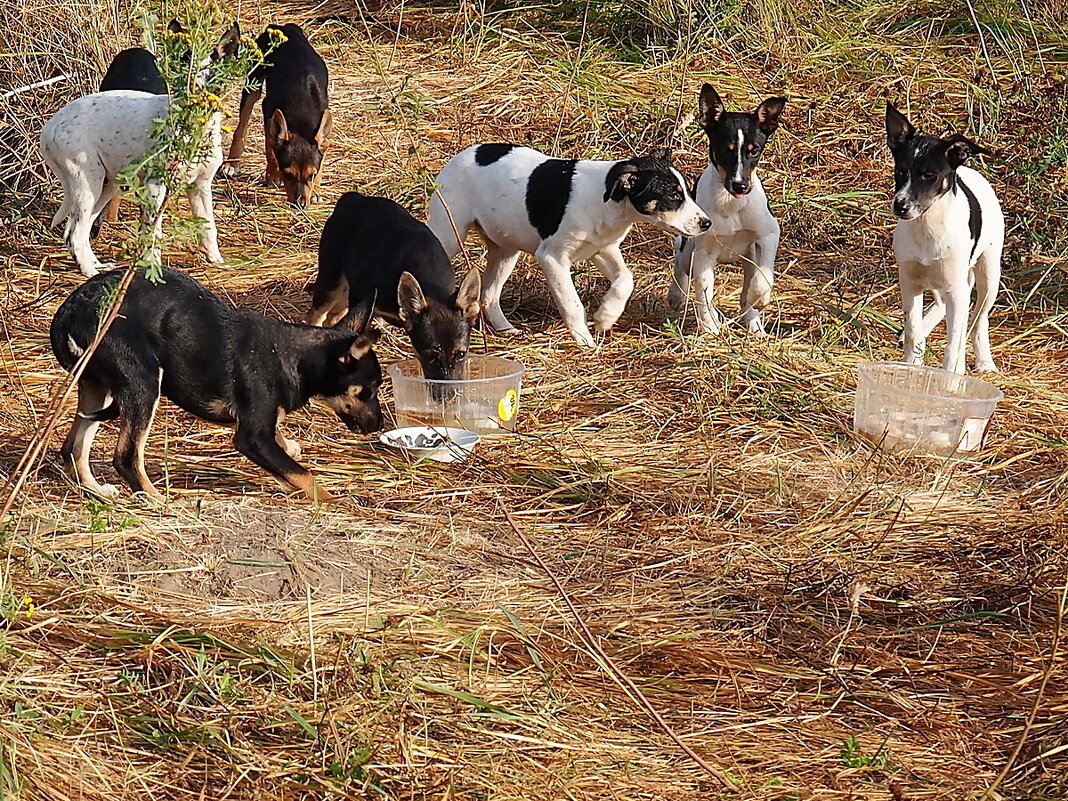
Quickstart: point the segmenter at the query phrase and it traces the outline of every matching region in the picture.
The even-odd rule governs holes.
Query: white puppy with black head
[[[709,228],[709,220],[690,195],[684,177],[671,165],[669,151],[659,149],[649,156],[619,161],[557,160],[530,148],[504,144],[486,144],[470,147],[452,158],[435,180],[437,189],[430,201],[428,224],[452,259],[470,229],[477,228],[487,247],[487,267],[482,280],[482,302],[487,321],[497,332],[514,329],[500,307],[500,294],[522,251],[534,254],[547,279],[551,293],[570,333],[581,346],[595,345],[571,273],[573,264],[590,258],[611,284],[593,318],[597,331],[607,332],[619,318],[632,291],[634,277],[621,256],[620,245],[633,225],[644,222],[675,234],[693,236]]]
[[[963,374],[967,339],[971,335],[977,373],[997,370],[990,347],[988,316],[995,300],[1000,279],[1005,229],[1003,211],[990,183],[979,172],[962,165],[969,156],[989,152],[958,133],[945,139],[919,135],[904,115],[887,102],[886,111],[887,142],[895,160],[895,192],[892,208],[898,220],[893,240],[905,319],[903,337],[904,361],[922,365],[927,337],[944,316],[947,321],[947,338],[943,368]],[[934,303],[923,315],[923,292],[930,289]],[[974,283],[978,301],[969,322],[970,295]]]
[[[105,91],[78,98],[59,110],[45,125],[40,138],[44,161],[63,185],[63,200],[51,223],[52,228],[65,220],[65,242],[84,276],[92,276],[111,266],[100,263],[89,242],[93,221],[121,190],[117,179],[123,169],[145,157],[160,145],[153,134],[158,120],[167,118],[171,100],[168,96],[130,90]],[[218,245],[211,190],[212,181],[223,160],[221,139],[222,111],[211,113],[205,124],[206,149],[202,157],[184,166],[192,215],[200,219],[200,247],[210,264],[224,261]],[[211,61],[234,56],[240,43],[240,30],[234,22],[197,73],[197,84],[203,86]],[[166,185],[154,179],[145,182],[152,209],[143,211],[144,218],[155,218],[156,243],[162,235],[162,217],[154,213],[165,200]],[[152,263],[160,264],[160,253],[155,249],[147,256]],[[180,32],[181,26],[173,22],[170,30]]]
[[[705,82],[700,92],[698,122],[709,138],[709,164],[699,179],[695,193],[697,201],[712,222],[711,229],[695,238],[682,239],[678,242],[673,281],[668,294],[668,304],[677,309],[684,304],[692,282],[696,296],[695,306],[698,325],[708,333],[718,333],[720,326],[719,315],[713,304],[715,269],[719,262],[736,262],[742,264],[743,286],[740,300],[742,321],[750,332],[765,333],[760,311],[770,303],[774,277],[774,264],[780,237],[780,227],[770,210],[765,192],[755,169],[768,139],[778,127],[779,119],[787,101],[785,97],[773,97],[762,102],[753,113],[727,111],[715,88]]]

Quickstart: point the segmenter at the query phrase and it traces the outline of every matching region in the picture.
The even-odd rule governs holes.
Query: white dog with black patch
[[[895,161],[895,193],[892,205],[893,213],[899,218],[893,240],[904,312],[903,355],[907,363],[922,364],[928,336],[944,317],[948,323],[943,368],[964,374],[967,338],[972,336],[976,372],[996,371],[989,339],[989,314],[998,292],[1005,232],[1004,213],[992,187],[980,173],[962,164],[969,156],[989,152],[958,133],[944,139],[919,135],[904,115],[888,102],[886,108],[887,142]],[[924,315],[923,291],[930,290],[934,301]],[[969,322],[969,310],[972,286],[976,289],[977,302]]]
[[[428,224],[452,259],[471,228],[476,228],[487,246],[487,266],[482,281],[482,302],[487,321],[497,331],[514,330],[499,305],[502,290],[522,252],[533,253],[547,279],[551,293],[569,331],[582,347],[596,344],[587,325],[585,311],[572,280],[571,267],[580,260],[591,259],[611,284],[593,318],[597,332],[607,332],[617,322],[633,289],[633,276],[624,261],[619,247],[633,225],[645,222],[672,233],[691,237],[708,229],[711,223],[690,195],[684,177],[672,166],[668,150],[655,150],[650,156],[618,161],[569,160],[552,158],[533,149],[506,144],[486,144],[469,147],[451,159],[436,179],[436,191],[430,200]]]
[[[770,303],[774,278],[774,264],[780,239],[780,226],[770,210],[766,194],[755,169],[770,136],[776,131],[787,98],[775,97],[763,101],[754,112],[726,112],[724,104],[713,87],[705,82],[699,95],[699,123],[709,138],[709,164],[699,179],[695,193],[699,204],[707,213],[712,223],[711,229],[700,236],[679,240],[674,269],[674,279],[668,293],[668,304],[677,309],[684,304],[692,283],[696,297],[695,308],[698,325],[706,332],[714,334],[720,331],[719,314],[714,304],[715,268],[720,262],[738,262],[742,265],[743,285],[740,300],[742,321],[751,333],[765,333],[760,311]]]

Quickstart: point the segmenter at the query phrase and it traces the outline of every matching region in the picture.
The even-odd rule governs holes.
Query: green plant
[[[873,754],[869,755],[864,753],[859,741],[855,735],[850,735],[843,744],[841,751],[842,762],[848,767],[855,768],[870,767],[878,769],[886,769],[890,764],[889,754],[881,747]]]

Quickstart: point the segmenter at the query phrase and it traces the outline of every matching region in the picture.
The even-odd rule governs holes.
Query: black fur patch
[[[611,200],[619,202],[628,197],[633,206],[639,213],[646,215],[679,210],[686,200],[686,191],[668,160],[652,156],[646,156],[618,162],[611,167],[606,177],[605,201]],[[627,173],[633,174],[633,182],[629,191],[619,184],[620,177]]]
[[[118,53],[109,66],[101,82],[99,91],[128,90],[144,91],[154,94],[168,94],[168,89],[160,74],[154,54],[142,48],[129,48]]]
[[[969,230],[972,241],[972,248],[970,254],[970,260],[973,258],[980,238],[982,227],[982,214],[981,207],[977,198],[967,185],[957,175],[956,183],[963,191],[968,201],[969,207]]]
[[[531,172],[528,182],[526,196],[526,205],[529,221],[543,239],[547,239],[557,232],[563,218],[571,193],[571,187],[576,164],[574,160],[548,159],[540,164]]]
[[[480,166],[487,166],[496,162],[513,150],[515,146],[510,144],[484,144],[477,147],[475,154],[476,163]]]

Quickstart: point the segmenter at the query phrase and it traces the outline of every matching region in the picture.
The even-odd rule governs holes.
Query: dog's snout
[[[900,218],[904,218],[907,216],[909,207],[906,201],[899,197],[895,197],[892,204],[892,210],[895,216]]]
[[[731,193],[737,196],[746,195],[750,190],[750,185],[748,181],[742,180],[731,180],[729,188]]]
[[[698,226],[702,232],[708,231],[712,226],[711,220],[706,217],[702,217],[699,221]]]

